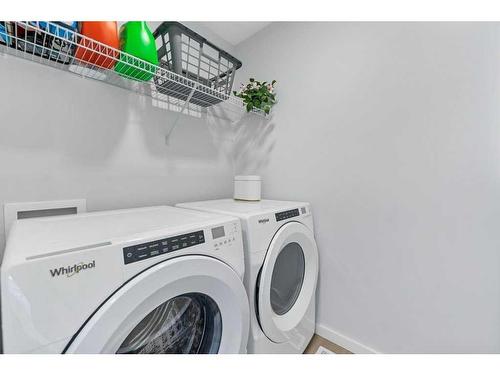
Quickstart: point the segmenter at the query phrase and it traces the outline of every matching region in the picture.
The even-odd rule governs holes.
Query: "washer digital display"
[[[217,239],[225,236],[224,226],[219,226],[221,227],[216,227],[211,229],[212,233],[212,235],[213,239]]]

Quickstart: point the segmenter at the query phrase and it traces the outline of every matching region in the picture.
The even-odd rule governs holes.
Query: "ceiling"
[[[250,37],[270,24],[272,22],[198,22],[204,27],[208,29],[231,45],[235,46]]]

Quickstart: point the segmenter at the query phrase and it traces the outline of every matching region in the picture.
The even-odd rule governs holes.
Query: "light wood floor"
[[[352,354],[351,352],[344,348],[336,344],[331,342],[320,336],[315,334],[303,354],[315,354],[320,345],[327,349],[337,354]]]

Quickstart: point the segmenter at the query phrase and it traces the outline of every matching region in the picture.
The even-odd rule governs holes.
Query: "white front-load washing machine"
[[[249,297],[250,309],[250,331],[248,347],[248,353],[302,353],[308,344],[315,331],[315,294],[318,275],[318,252],[313,232],[313,218],[309,203],[264,200],[256,202],[248,202],[225,199],[209,201],[177,204],[178,207],[235,216],[241,219],[242,225],[246,264],[245,285]]]
[[[11,228],[1,269],[1,296],[3,343],[4,353],[246,353],[249,324],[248,301],[243,283],[244,267],[240,222],[236,218],[162,206],[155,207],[20,220]]]

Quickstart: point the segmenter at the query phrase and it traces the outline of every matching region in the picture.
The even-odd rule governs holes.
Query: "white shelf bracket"
[[[181,109],[177,114],[168,132],[165,137],[165,144],[169,145],[169,139],[173,131],[177,125],[180,118],[183,113],[188,106],[191,100],[194,93],[198,87],[198,84],[195,84],[191,90]]]

